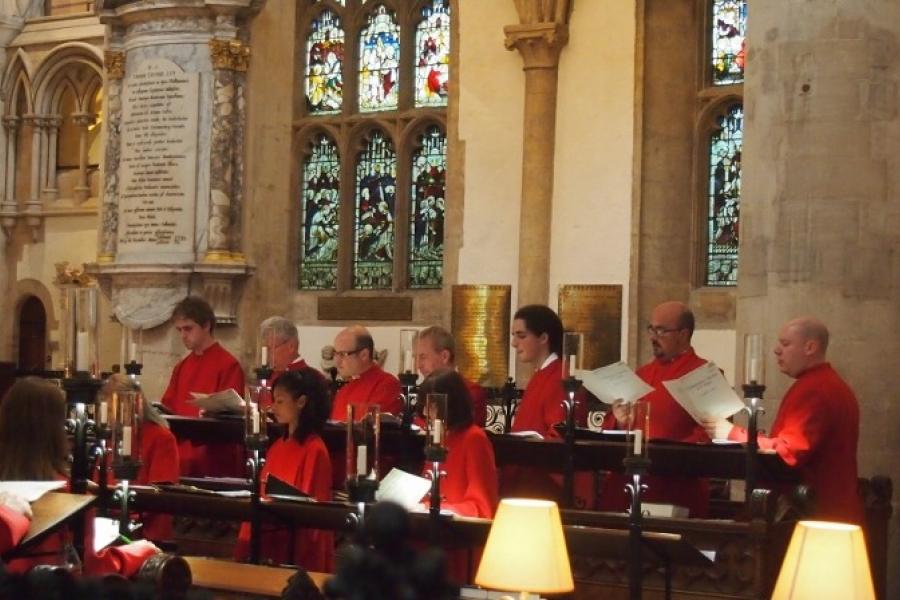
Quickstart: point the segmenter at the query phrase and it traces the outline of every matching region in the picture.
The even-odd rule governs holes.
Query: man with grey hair
[[[260,326],[260,338],[263,346],[267,348],[268,361],[274,372],[272,378],[273,382],[284,372],[304,369],[309,366],[299,353],[299,336],[297,327],[292,321],[280,316],[271,316],[263,321]]]
[[[415,344],[415,357],[416,367],[423,377],[427,377],[434,370],[445,368],[456,370],[455,359],[455,340],[450,332],[440,326],[431,326],[421,330],[417,334]],[[481,386],[467,378],[462,377],[470,396],[474,420],[480,427],[484,427],[487,417],[487,394]]]
[[[863,524],[863,510],[857,491],[857,447],[859,431],[859,406],[855,395],[826,359],[829,334],[825,325],[816,318],[805,316],[788,321],[780,330],[774,352],[779,370],[795,380],[783,398],[769,436],[758,435],[760,449],[777,453],[785,463],[798,471],[802,482],[815,491],[813,515],[816,519]],[[745,442],[748,432],[742,427],[729,426],[728,439]],[[709,422],[703,424],[709,432],[722,431],[722,423]]]

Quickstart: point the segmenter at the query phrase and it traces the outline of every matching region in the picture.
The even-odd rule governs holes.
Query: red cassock
[[[162,403],[178,415],[194,417],[199,416],[199,409],[189,402],[191,392],[210,393],[231,389],[242,395],[244,394],[244,374],[237,359],[216,342],[200,355],[192,352],[175,366],[168,386],[162,398]],[[178,448],[181,463],[180,474],[187,476],[242,476],[244,472],[243,445],[230,443],[211,443],[204,445],[195,445],[187,440],[180,440]]]
[[[487,417],[487,393],[483,387],[467,378],[463,377],[464,383],[470,395],[472,402],[473,416],[475,424],[482,428],[486,425]]]
[[[669,393],[663,385],[664,381],[676,379],[705,364],[706,360],[698,357],[692,348],[668,362],[657,359],[639,368],[635,373],[655,390],[642,398],[650,403],[650,439],[696,443],[711,442],[703,427],[694,420]],[[662,477],[649,475],[645,477],[647,490],[643,497],[646,502],[675,504],[689,509],[691,517],[704,517],[708,514],[709,500],[708,480],[685,477]],[[625,477],[617,473],[610,473],[603,483],[599,505],[600,510],[623,511],[630,504],[625,489]],[[603,429],[617,429],[617,424],[611,410],[604,418]]]
[[[399,415],[402,411],[402,401],[400,397],[400,385],[398,379],[385,371],[375,364],[358,377],[350,380],[340,388],[335,396],[331,416],[332,420],[346,422],[348,405],[352,405],[356,408],[354,419],[358,421],[365,417],[367,407],[371,405],[380,405],[380,411]]]
[[[280,438],[273,443],[267,452],[265,465],[261,474],[265,494],[265,483],[270,473],[319,501],[328,501],[332,500],[331,485],[331,463],[327,449],[321,437],[312,433],[301,443],[292,438]],[[287,528],[264,524],[261,540],[261,557],[279,563],[293,563],[310,571],[329,572],[333,570],[334,541],[332,532],[312,529],[303,529],[294,531],[294,548],[290,549],[291,530]],[[235,551],[236,559],[246,559],[249,555],[250,529],[248,523],[242,523]]]
[[[802,482],[814,491],[814,519],[863,524],[864,512],[857,490],[857,449],[859,430],[859,406],[855,395],[829,363],[822,363],[803,372],[788,390],[781,403],[769,437],[758,435],[759,448],[775,450],[785,463],[798,470]],[[733,427],[729,439],[745,442],[748,434],[744,428]]]
[[[461,516],[487,518],[492,519],[499,500],[497,472],[493,448],[483,429],[476,424],[472,424],[464,429],[450,432],[446,439],[448,454],[443,469],[447,474],[441,483],[442,508],[449,510]]]
[[[30,523],[29,519],[17,512],[5,506],[0,506],[0,554],[4,553],[16,546],[20,540],[24,537],[28,530]]]
[[[170,430],[150,421],[145,421],[141,433],[142,465],[135,482],[140,485],[146,485],[156,483],[179,483],[179,458],[177,440]],[[142,516],[144,538],[156,540],[168,540],[173,538],[173,516],[164,514],[146,513]]]
[[[270,387],[273,388],[279,377],[286,372],[291,371],[300,371],[309,368],[325,383],[327,390],[328,381],[324,374],[318,370],[310,367],[303,358],[299,358],[291,363],[283,370],[275,370],[272,375]],[[268,409],[272,405],[272,399],[270,390],[265,390],[261,393],[260,404],[260,408],[264,410]]]

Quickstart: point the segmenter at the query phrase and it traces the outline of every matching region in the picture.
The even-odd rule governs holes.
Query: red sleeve
[[[465,453],[464,491],[461,499],[455,502],[442,503],[442,507],[462,516],[492,518],[499,500],[498,491],[498,479],[493,450],[490,441],[483,435],[469,435],[465,441],[465,445],[461,448]]]
[[[90,570],[94,574],[117,573],[129,578],[136,574],[146,560],[160,551],[152,542],[141,540],[122,546],[110,547],[97,554]]]
[[[346,394],[342,394],[340,389],[334,398],[331,415],[331,420],[342,422],[346,422],[347,418],[347,407]]]
[[[380,381],[374,386],[368,404],[378,404],[380,407],[380,411],[398,415],[402,414],[403,404],[400,395],[400,385],[398,380],[388,374],[384,374]]]
[[[145,465],[145,483],[179,483],[179,453],[176,439],[169,429],[161,428],[155,436],[149,449],[148,456],[144,457]]]
[[[17,545],[27,532],[30,525],[30,520],[25,516],[5,506],[0,505],[0,553],[4,553]]]
[[[298,468],[295,479],[293,483],[296,488],[320,501],[331,501],[332,471],[327,451],[322,445],[312,444],[307,449]]]
[[[177,363],[172,372],[169,383],[161,399],[162,404],[167,407],[174,410],[176,407],[176,397],[179,373],[183,363],[183,359]]]
[[[245,388],[245,380],[243,371],[239,362],[229,355],[228,357],[232,359],[228,365],[223,368],[219,375],[219,382],[216,391],[222,391],[230,388],[236,391],[238,394],[243,396]]]
[[[543,407],[543,420],[546,430],[542,433],[546,437],[559,437],[559,434],[553,426],[558,423],[565,421],[565,409],[563,402],[566,396],[565,390],[562,387],[561,380],[550,381],[549,389],[546,390],[546,397]]]

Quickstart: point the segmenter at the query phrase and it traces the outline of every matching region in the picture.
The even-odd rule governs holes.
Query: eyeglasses
[[[341,351],[335,350],[333,355],[337,358],[341,358],[344,359],[352,355],[359,353],[363,349],[357,349],[353,350]]]
[[[660,326],[656,326],[648,324],[646,328],[647,332],[652,335],[659,337],[665,336],[667,334],[674,332],[679,331],[684,328],[667,328]]]

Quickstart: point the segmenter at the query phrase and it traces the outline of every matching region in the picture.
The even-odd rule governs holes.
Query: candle
[[[131,342],[130,347],[130,361],[136,362],[137,360],[137,345],[135,342]]]
[[[364,444],[357,447],[357,476],[365,476],[367,473],[367,448]]]
[[[401,372],[413,372],[415,369],[413,358],[413,354],[411,350],[405,350],[403,356],[403,364],[401,368]]]
[[[123,426],[122,431],[122,456],[131,456],[132,452],[132,426]]]
[[[260,431],[260,418],[259,407],[257,403],[250,403],[251,418],[252,426],[252,433],[257,435]]]
[[[79,331],[76,335],[76,356],[75,367],[76,371],[89,371],[89,335],[87,331]]]
[[[442,436],[442,420],[436,418],[433,423],[432,440],[434,445],[440,445]]]
[[[754,357],[750,359],[749,364],[749,374],[748,378],[751,383],[759,383],[759,376],[760,370],[759,359]]]
[[[126,330],[123,326],[122,331],[120,345],[120,364],[124,366],[127,362],[126,351]]]
[[[261,349],[261,364],[265,366],[268,365],[268,347],[264,345]]]
[[[634,435],[634,454],[637,456],[641,455],[642,451],[642,441],[643,431],[639,429],[633,431]]]
[[[99,409],[99,424],[106,424],[108,420],[108,407],[107,402],[101,402]]]
[[[577,366],[578,368],[577,361],[577,355],[572,353],[569,357],[569,376],[574,378],[576,376]]]

